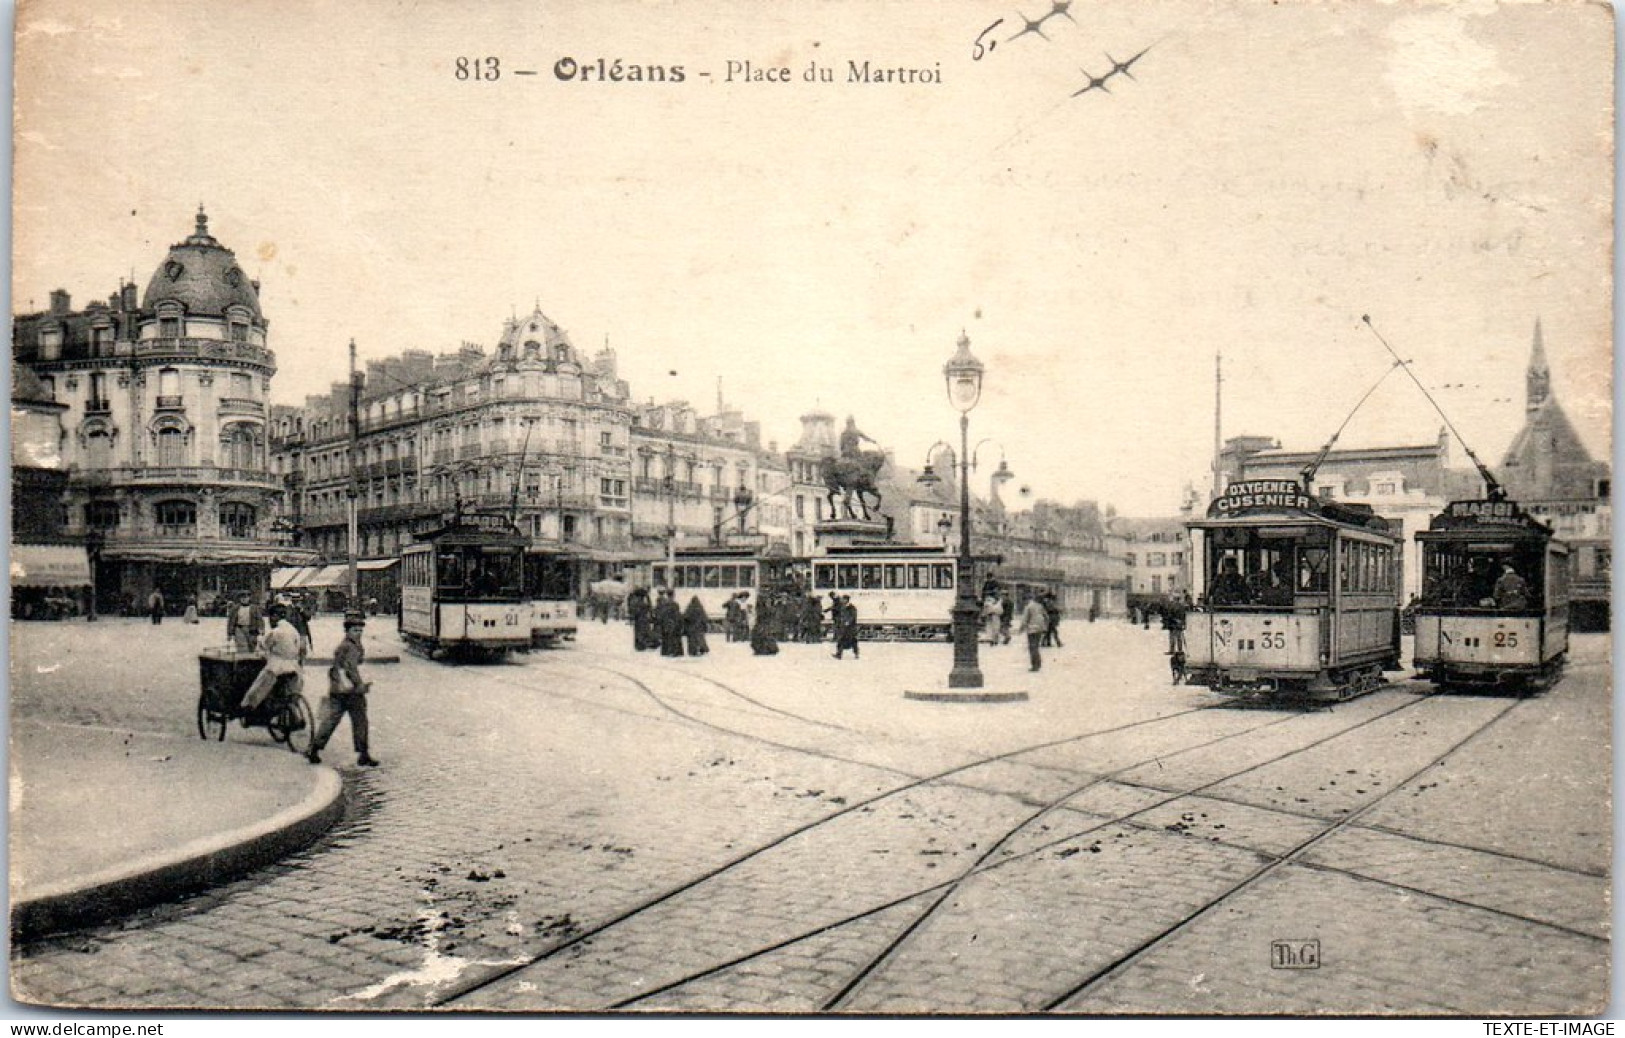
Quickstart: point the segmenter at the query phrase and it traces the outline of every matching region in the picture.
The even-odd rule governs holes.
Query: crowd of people
[[[774,655],[783,641],[817,644],[825,639],[826,621],[835,641],[835,658],[843,658],[848,650],[855,659],[860,655],[858,613],[849,596],[830,593],[827,606],[819,596],[795,590],[769,591],[755,597],[749,590],[736,593],[724,603],[720,626],[727,641],[748,643],[756,655]],[[687,605],[679,608],[673,589],[636,587],[626,596],[624,609],[632,628],[634,650],[656,650],[667,657],[702,656],[710,651],[706,639],[712,619],[697,596],[691,596]]]

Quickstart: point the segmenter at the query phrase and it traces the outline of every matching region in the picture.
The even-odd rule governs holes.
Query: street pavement
[[[576,645],[482,666],[408,659],[373,674],[374,770],[352,768],[342,728],[327,756],[339,764],[349,798],[345,818],[311,848],[197,896],[15,949],[13,997],[56,1005],[364,1010],[431,1007],[509,1011],[1268,1013],[1596,1014],[1607,1002],[1611,679],[1604,636],[1577,637],[1567,677],[1534,699],[1434,695],[1410,681],[1325,710],[1219,708],[1206,690],[1168,685],[1161,632],[1107,622],[1070,625],[1038,674],[1027,673],[1024,645],[982,649],[988,687],[1028,691],[1026,702],[973,704],[912,701],[903,692],[942,684],[951,661],[948,645],[865,643],[861,660],[833,660],[829,646],[791,645],[765,659],[715,636],[706,658],[670,660],[632,651],[625,626],[586,624]],[[220,632],[110,620],[99,625],[15,624],[13,720],[187,734],[193,722],[197,651]],[[373,624],[368,645],[392,648],[386,624]]]

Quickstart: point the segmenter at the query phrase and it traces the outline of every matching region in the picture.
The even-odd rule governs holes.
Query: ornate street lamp
[[[970,532],[968,414],[979,403],[984,367],[970,352],[968,336],[962,331],[957,351],[943,368],[949,402],[960,412],[961,449],[960,454],[960,548],[957,566],[957,593],[952,609],[953,665],[949,678],[949,688],[981,688],[984,680],[979,669],[977,634],[979,610],[974,587]]]

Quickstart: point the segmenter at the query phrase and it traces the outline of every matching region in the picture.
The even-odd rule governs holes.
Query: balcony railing
[[[265,406],[262,402],[250,398],[232,397],[225,397],[219,400],[219,407],[221,411],[259,415],[264,414]]]
[[[266,470],[233,468],[212,466],[164,466],[124,467],[79,470],[73,474],[74,481],[86,485],[153,484],[197,484],[226,483],[276,488],[282,485],[282,478],[275,473]]]
[[[110,414],[112,406],[110,400],[100,399],[92,399],[86,402],[85,410],[86,414]]]
[[[175,357],[248,361],[266,367],[275,367],[275,356],[272,351],[249,343],[193,338],[164,337],[137,342],[134,347],[134,355],[142,358]]]
[[[155,405],[158,410],[180,410],[184,408],[184,400],[182,396],[178,395],[157,395]]]

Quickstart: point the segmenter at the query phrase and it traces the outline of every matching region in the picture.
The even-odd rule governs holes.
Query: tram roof
[[[1254,510],[1241,514],[1191,520],[1186,523],[1187,527],[1203,529],[1252,528],[1267,526],[1301,525],[1366,532],[1397,539],[1400,535],[1393,522],[1381,516],[1323,502],[1319,511],[1293,508]]]
[[[1418,540],[1484,539],[1488,537],[1519,540],[1545,541],[1554,539],[1552,528],[1533,517],[1514,501],[1483,499],[1453,501],[1429,522],[1429,530],[1417,533]]]

